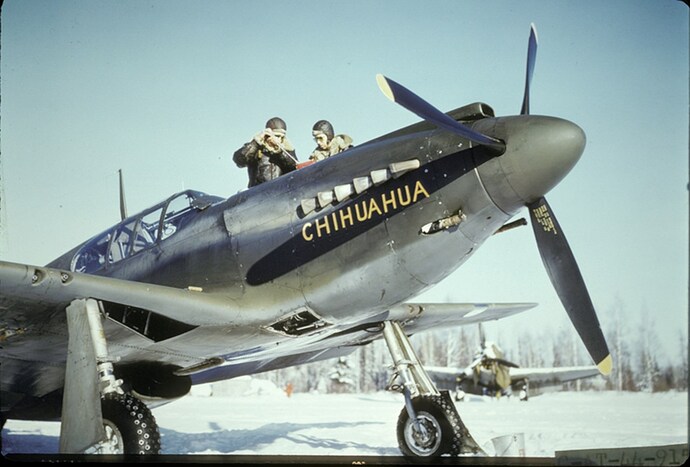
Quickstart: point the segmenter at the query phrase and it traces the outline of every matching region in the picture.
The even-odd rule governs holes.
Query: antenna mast
[[[7,242],[6,237],[7,226],[6,222],[4,184],[4,179],[2,161],[2,155],[0,152],[0,258],[4,257],[6,253]]]
[[[121,219],[124,220],[127,216],[127,212],[125,196],[124,191],[124,183],[123,179],[122,170],[120,169],[118,170],[119,178],[119,191],[120,209]]]

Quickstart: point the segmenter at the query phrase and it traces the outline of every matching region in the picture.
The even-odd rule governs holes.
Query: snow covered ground
[[[402,396],[394,393],[352,394],[314,394],[296,393],[288,398],[284,392],[261,380],[244,380],[229,388],[195,387],[191,395],[153,411],[160,427],[163,453],[242,456],[250,455],[273,456],[291,455],[308,456],[400,456],[395,433],[397,417],[403,406]],[[492,456],[496,453],[492,439],[515,434],[524,440],[525,455],[529,457],[553,457],[556,451],[596,448],[610,448],[687,443],[687,393],[671,393],[557,392],[530,398],[529,402],[520,402],[514,398],[498,400],[476,397],[457,403],[458,411],[477,442]],[[2,432],[2,453],[58,453],[59,423],[33,422],[9,420]]]

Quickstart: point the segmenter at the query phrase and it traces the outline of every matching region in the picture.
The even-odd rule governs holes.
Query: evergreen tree
[[[552,361],[553,357],[551,355],[552,349],[549,347],[554,344],[550,338],[551,332],[547,331],[540,335],[531,330],[521,334],[518,340],[518,363],[520,366],[537,368],[547,366],[547,360]]]
[[[355,372],[354,368],[350,365],[350,359],[347,357],[339,357],[332,366],[328,375],[330,382],[329,392],[336,393],[341,393],[352,392],[357,388],[355,378],[354,379]]]
[[[658,384],[660,377],[660,370],[656,355],[659,345],[654,322],[647,310],[644,307],[641,312],[640,324],[639,364],[639,389],[646,392],[654,392],[658,390]]]
[[[358,393],[367,392],[371,389],[371,384],[368,377],[368,372],[370,364],[372,345],[367,345],[362,347],[358,348],[355,355],[359,362],[359,365],[357,369],[357,389]]]
[[[553,365],[555,367],[561,367],[567,365],[568,358],[565,351],[566,346],[564,345],[566,338],[566,333],[564,329],[561,329],[556,340],[552,341]]]
[[[455,367],[460,366],[459,363],[461,361],[460,348],[462,344],[462,336],[461,338],[462,328],[460,330],[454,329],[450,329],[445,332],[446,345],[445,346],[445,361],[443,365],[447,367]]]
[[[678,362],[674,368],[673,385],[674,388],[679,391],[688,391],[688,340],[684,330],[679,330],[679,347]]]
[[[635,377],[633,373],[631,352],[628,344],[629,334],[629,328],[626,321],[622,316],[624,311],[624,304],[620,298],[616,297],[612,310],[604,316],[611,316],[611,318],[606,335],[611,336],[609,342],[611,355],[614,363],[612,372],[607,381],[606,388],[621,391],[636,391]]]

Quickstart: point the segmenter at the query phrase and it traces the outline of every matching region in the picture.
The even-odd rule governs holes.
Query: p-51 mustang
[[[532,389],[558,386],[568,382],[599,375],[599,371],[596,365],[546,368],[525,368],[505,359],[502,351],[495,343],[486,341],[480,322],[480,348],[471,364],[464,368],[440,367],[425,367],[427,372],[438,388],[454,391],[456,400],[463,400],[467,394],[497,396],[518,394],[519,400],[526,401],[530,394],[530,384]]]
[[[496,319],[530,308],[533,304],[437,304],[407,303],[411,298],[447,277],[521,209],[527,206],[543,261],[574,325],[601,371],[610,372],[611,358],[586,288],[559,224],[544,197],[576,164],[586,144],[583,130],[567,120],[529,114],[529,90],[536,54],[536,32],[531,28],[525,91],[520,116],[496,117],[488,104],[474,103],[444,114],[394,81],[378,75],[379,87],[390,98],[425,120],[373,140],[338,155],[224,199],[193,191],[179,193],[91,238],[44,267],[0,262],[1,395],[3,419],[61,419],[60,452],[92,452],[157,453],[161,441],[150,407],[184,396],[191,386],[344,355],[361,345],[383,336],[393,357],[395,373],[390,386],[401,390],[406,401],[396,426],[400,449],[407,456],[435,456],[479,451],[448,395],[437,390],[415,354],[407,336],[423,330]]]

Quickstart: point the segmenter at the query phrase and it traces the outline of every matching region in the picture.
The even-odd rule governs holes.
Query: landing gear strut
[[[412,457],[434,457],[446,454],[453,456],[468,453],[486,455],[471,436],[462,421],[447,391],[439,392],[424,369],[407,337],[397,321],[385,321],[383,331],[384,337],[393,360],[395,370],[387,389],[401,391],[405,398],[405,406],[398,417],[397,434],[399,447],[404,455]],[[402,384],[396,383],[398,379],[402,380]]]
[[[64,386],[60,443],[60,453],[154,454],[160,452],[160,437],[155,419],[146,405],[135,397],[124,392],[121,387],[122,381],[115,378],[112,361],[108,353],[98,302],[92,299],[77,299],[66,308],[69,337]]]

